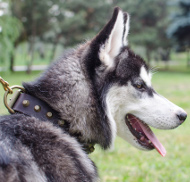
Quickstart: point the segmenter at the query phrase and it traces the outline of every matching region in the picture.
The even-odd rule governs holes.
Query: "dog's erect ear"
[[[99,49],[99,57],[100,61],[104,63],[106,66],[110,67],[113,65],[113,61],[116,56],[120,53],[120,49],[124,46],[127,45],[127,41],[126,38],[128,34],[129,30],[129,16],[127,13],[121,12],[123,11],[119,8],[117,6],[114,10],[114,11],[113,15],[111,19],[101,32],[99,33],[95,39],[96,43],[100,46]]]

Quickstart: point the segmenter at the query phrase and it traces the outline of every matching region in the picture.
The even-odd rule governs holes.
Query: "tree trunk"
[[[50,62],[52,62],[55,56],[56,50],[57,50],[57,46],[58,46],[60,38],[62,34],[60,33],[59,32],[56,36],[55,41],[54,41],[52,50],[50,58]]]
[[[14,63],[15,57],[14,50],[11,54],[10,63],[10,67],[9,68],[11,72],[14,72]]]
[[[50,58],[50,62],[52,62],[55,56],[56,48],[57,50],[58,42],[59,42],[58,39],[54,42],[53,46]]]
[[[30,42],[29,49],[29,54],[30,56],[27,68],[27,74],[30,74],[31,72],[31,68],[33,63],[34,57],[34,48],[36,33],[36,22],[34,18],[35,10],[35,1],[33,1],[32,6],[32,33],[31,40],[28,42]]]
[[[16,41],[14,44],[14,49],[11,54],[10,61],[9,70],[12,72],[14,72],[15,58],[15,52],[18,45],[18,44]]]
[[[32,37],[32,40],[28,43],[30,44],[29,47],[29,56],[30,54],[29,59],[26,72],[28,73],[26,74],[30,74],[32,69],[31,69],[33,64],[34,56],[34,46],[35,40],[34,42],[34,37]]]

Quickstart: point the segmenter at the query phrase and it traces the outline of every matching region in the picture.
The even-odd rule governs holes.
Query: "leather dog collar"
[[[20,113],[26,114],[26,115],[35,117],[43,121],[48,121],[46,120],[53,122],[54,124],[58,123],[58,122],[60,119],[58,112],[54,110],[46,103],[40,99],[37,98],[33,96],[26,93],[20,93],[20,94],[12,107],[13,110]]]

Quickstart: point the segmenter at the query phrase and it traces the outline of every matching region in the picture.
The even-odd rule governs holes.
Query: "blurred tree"
[[[8,2],[6,1],[1,1],[0,4],[1,15],[0,16],[0,53],[1,51],[0,58],[0,62],[2,67],[3,65],[7,68],[8,65],[11,67],[11,63],[10,65],[8,64],[10,60],[11,60],[11,55],[13,54],[14,50],[14,43],[19,36],[22,26],[21,22],[16,18],[11,16],[8,10]]]
[[[121,0],[113,1],[114,4],[119,6],[130,14],[132,21],[130,25],[131,27],[130,29],[131,35],[129,38],[134,44],[139,45],[145,47],[146,55],[148,63],[150,62],[152,53],[161,49],[162,49],[162,52],[166,52],[165,51],[169,52],[170,42],[166,35],[166,30],[168,23],[168,10],[167,1],[163,0],[128,0],[127,3],[125,1]],[[168,56],[170,55],[168,54],[164,54]]]
[[[33,62],[35,41],[38,37],[42,36],[45,32],[51,28],[50,24],[50,20],[53,18],[49,12],[52,6],[52,1],[48,0],[39,0],[41,1],[35,0],[12,0],[11,7],[12,15],[16,17],[22,21],[24,29],[23,30],[20,35],[15,42],[15,48],[21,43],[24,41],[28,41],[29,45],[28,54],[29,52],[28,68],[27,70],[28,74],[31,70],[31,67]],[[60,1],[58,0],[53,0],[55,3]],[[14,58],[15,57],[11,58],[14,59]]]
[[[63,4],[62,5],[58,4],[53,5],[51,9],[50,13],[57,17],[51,22],[52,24],[52,29],[46,33],[43,37],[46,41],[52,42],[54,46],[53,46],[51,59],[53,59],[55,53],[56,47],[60,42],[64,47],[68,47],[73,46],[80,42],[85,40],[86,39],[90,38],[96,34],[101,28],[104,25],[108,15],[109,15],[109,10],[111,9],[111,5],[109,1],[95,0],[97,1],[91,0],[88,1],[84,0],[65,0]]]
[[[132,34],[129,38],[135,44],[145,47],[148,62],[150,61],[152,52],[162,49],[161,53],[168,49],[170,42],[167,38],[165,32],[168,22],[167,16],[168,14],[168,7],[165,0],[128,0],[127,3],[122,0],[104,0],[106,1],[98,0],[63,0],[65,1],[57,0],[12,0],[11,6],[12,14],[22,21],[24,28],[19,37],[15,42],[15,47],[24,41],[29,41],[29,50],[30,60],[28,60],[28,70],[29,72],[33,61],[33,55],[35,42],[39,41],[52,44],[51,59],[53,59],[56,51],[57,45],[62,45],[65,47],[69,47],[94,36],[104,25],[113,10],[112,6],[120,6],[125,11],[129,12],[132,17],[131,30]]]
[[[172,22],[168,28],[167,32],[169,37],[174,39],[178,44],[179,48],[182,50],[186,49],[187,53],[187,65],[190,66],[190,1],[188,0],[180,0],[176,3],[179,7],[175,14],[173,14],[172,18]]]
[[[37,39],[44,42],[48,42],[54,45],[52,47],[51,59],[53,59],[56,49],[57,45],[60,44],[64,45],[65,47],[72,46],[85,38],[90,37],[94,34],[95,31],[99,30],[103,23],[105,23],[105,18],[110,13],[106,12],[110,9],[111,4],[107,1],[97,0],[98,1],[91,0],[87,1],[83,0],[67,0],[63,1],[57,0],[13,0],[11,8],[13,15],[22,21],[24,28],[18,39],[15,42],[15,47],[24,41],[29,41],[29,51],[30,59],[28,62],[28,72],[30,72],[31,67],[33,60],[34,46]]]

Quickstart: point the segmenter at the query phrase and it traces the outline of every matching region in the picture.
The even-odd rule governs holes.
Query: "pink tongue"
[[[166,151],[164,147],[158,140],[154,134],[150,129],[150,128],[143,124],[144,123],[138,122],[141,127],[143,131],[146,135],[147,137],[152,143],[158,152],[164,157],[166,155]]]

